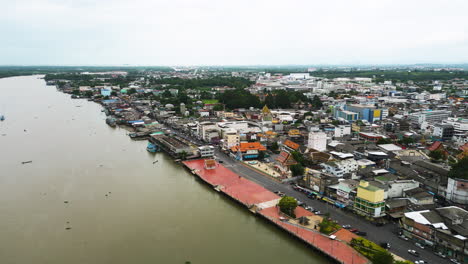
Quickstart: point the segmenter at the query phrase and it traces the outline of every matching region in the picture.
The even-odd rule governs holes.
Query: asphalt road
[[[223,165],[241,176],[246,178],[258,184],[271,191],[280,191],[301,201],[323,213],[329,213],[331,218],[342,225],[346,224],[350,225],[354,228],[367,232],[366,238],[378,244],[385,242],[390,243],[391,247],[389,251],[401,257],[411,261],[424,260],[430,263],[451,263],[448,259],[444,259],[436,255],[429,249],[421,249],[415,246],[414,242],[401,239],[397,236],[399,229],[398,224],[394,223],[390,223],[379,227],[352,213],[336,207],[328,203],[317,200],[312,200],[302,193],[293,189],[291,185],[280,183],[245,166],[216,148],[215,152],[216,160],[223,160]],[[415,249],[421,256],[416,257],[408,253],[408,249]],[[190,139],[192,138],[178,131],[173,132]],[[202,143],[197,140],[191,140],[198,145]]]

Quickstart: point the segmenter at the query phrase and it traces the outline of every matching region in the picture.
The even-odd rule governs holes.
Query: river
[[[163,153],[151,154],[146,151],[146,142],[131,141],[124,129],[107,127],[101,105],[81,99],[73,99],[48,85],[38,75],[0,79],[0,114],[5,114],[6,120],[0,123],[0,264],[124,264],[185,263],[189,261],[193,264],[229,263],[315,263],[320,264],[331,262],[263,220],[252,215],[249,211],[210,189]],[[22,164],[24,160],[32,163]]]

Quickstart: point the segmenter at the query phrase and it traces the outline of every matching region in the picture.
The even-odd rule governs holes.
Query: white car
[[[424,249],[424,246],[423,245],[419,243],[415,243],[416,246],[422,249]]]

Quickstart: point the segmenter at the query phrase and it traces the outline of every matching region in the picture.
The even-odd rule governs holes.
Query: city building
[[[212,146],[202,146],[198,148],[199,153],[201,158],[212,157],[214,156],[214,147]]]
[[[409,117],[412,123],[422,124],[423,122],[434,123],[440,123],[448,118],[450,114],[450,111],[444,110],[425,110],[427,111],[423,111],[411,114]]]
[[[384,189],[371,185],[368,181],[361,180],[357,188],[357,194],[354,203],[354,211],[358,214],[368,217],[373,218],[377,218],[381,217],[385,215],[385,210]]]
[[[453,137],[454,133],[454,128],[452,125],[448,124],[436,124],[435,126],[434,124],[433,135],[433,136],[442,138],[443,139],[450,139]]]
[[[439,252],[451,259],[455,259],[464,263],[466,263],[468,259],[468,212],[461,208],[453,206],[411,212],[405,212],[401,221],[401,225],[403,229],[403,234],[407,237],[412,239],[421,244],[432,248],[433,252]]]
[[[266,147],[261,144],[258,142],[241,142],[240,144],[232,147],[231,148],[232,153],[235,155],[238,160],[254,159],[258,158],[259,153],[262,151],[266,151]]]
[[[343,174],[351,173],[358,170],[358,162],[355,160],[351,158],[352,159],[348,159],[337,161],[331,161],[324,163],[320,164],[324,169],[325,172],[335,176],[336,177],[342,177],[345,175]]]
[[[446,192],[446,199],[458,204],[468,204],[468,180],[464,179],[448,178]]]
[[[313,149],[320,151],[325,151],[326,149],[327,137],[325,133],[323,132],[310,132],[309,134],[308,143],[307,147]]]
[[[375,106],[373,105],[351,104],[349,105],[344,105],[344,110],[350,111],[356,113],[358,113],[358,119],[365,120],[372,123],[376,121],[382,120],[384,118],[388,115],[388,110],[386,109],[379,109]]]

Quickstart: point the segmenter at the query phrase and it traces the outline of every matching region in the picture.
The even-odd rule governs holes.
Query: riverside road
[[[347,224],[361,231],[367,232],[366,238],[378,244],[382,242],[387,242],[391,244],[389,251],[410,261],[423,260],[429,263],[450,263],[449,259],[444,259],[436,255],[429,249],[421,249],[415,246],[414,242],[410,241],[406,241],[398,237],[399,225],[393,222],[382,226],[377,226],[354,214],[324,202],[309,198],[304,194],[298,191],[294,190],[290,184],[277,182],[269,177],[260,173],[255,170],[248,167],[235,160],[216,148],[215,155],[217,160],[222,160],[225,167],[242,176],[258,184],[271,191],[280,191],[301,201],[317,210],[323,213],[329,213],[331,218],[337,221],[341,225]],[[200,146],[201,142],[178,131],[172,130],[176,134],[186,138]],[[420,253],[420,257],[416,257],[408,253],[408,249],[413,249]]]

